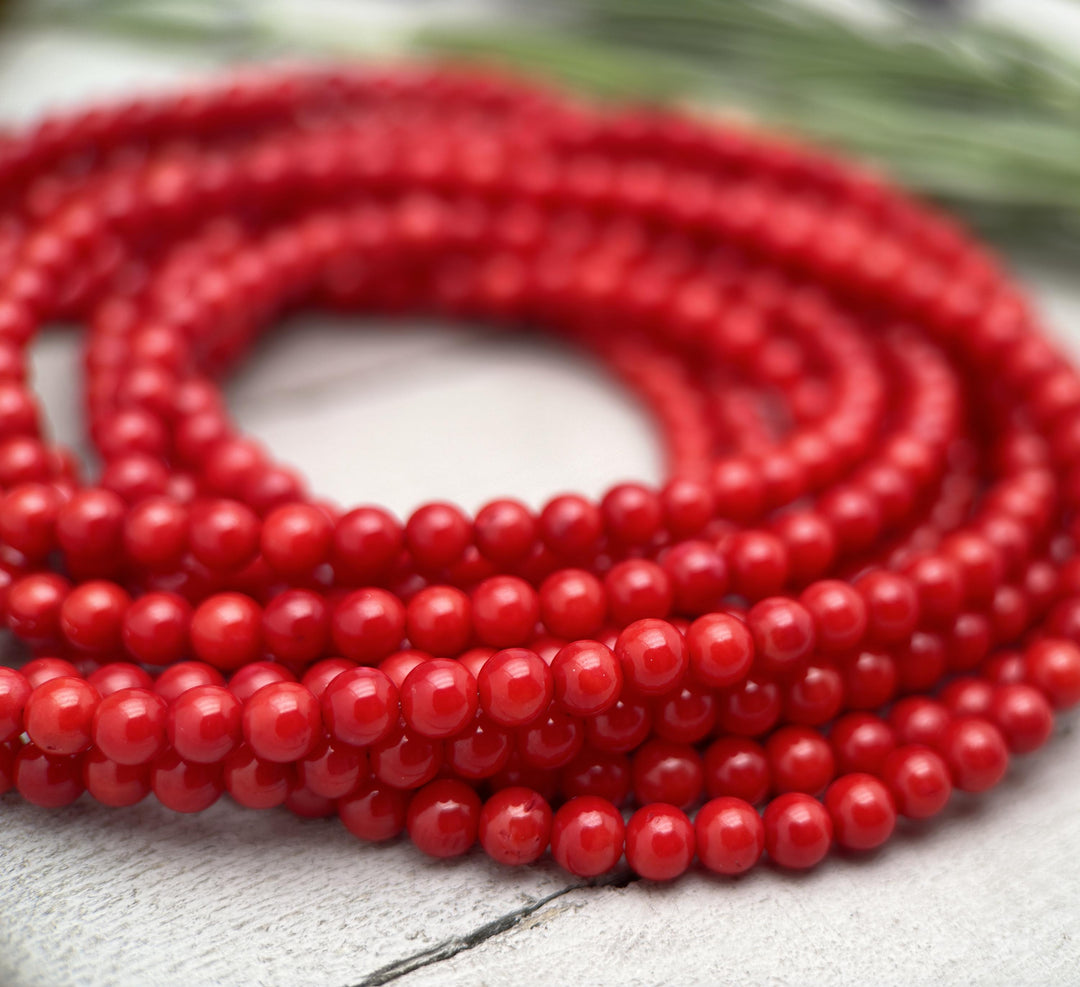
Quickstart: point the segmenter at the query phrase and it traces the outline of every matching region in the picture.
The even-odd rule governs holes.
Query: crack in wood
[[[637,875],[624,871],[603,879],[572,885],[552,893],[520,909],[511,912],[485,923],[469,933],[449,939],[430,948],[384,965],[357,982],[351,987],[379,987],[421,968],[447,960],[461,953],[472,949],[495,937],[511,930],[552,902],[572,892],[588,888],[624,888],[639,879]]]

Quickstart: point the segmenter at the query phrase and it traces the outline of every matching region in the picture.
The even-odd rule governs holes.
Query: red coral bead
[[[946,806],[953,789],[948,766],[940,755],[925,746],[909,745],[897,749],[886,758],[881,770],[881,779],[889,788],[899,812],[908,818],[925,819],[937,814]]]
[[[981,792],[993,787],[1003,778],[1008,766],[1009,753],[1005,741],[997,727],[985,720],[976,716],[955,721],[947,730],[941,741],[941,752],[949,767],[955,786],[962,791]]]
[[[397,687],[382,670],[362,667],[345,671],[333,679],[322,696],[321,705],[323,721],[332,737],[343,743],[359,747],[373,744],[389,735],[397,722],[399,711]]]
[[[415,793],[410,801],[406,817],[406,825],[410,838],[421,851],[431,856],[444,858],[462,855],[476,842],[481,808],[480,798],[472,788],[457,780],[443,779],[430,783]]]
[[[264,760],[282,763],[299,760],[311,752],[319,738],[322,728],[319,704],[311,692],[297,682],[280,682],[263,686],[243,705],[242,722],[244,740],[258,757]]]
[[[536,591],[522,579],[512,576],[498,576],[485,580],[476,587],[472,594],[472,610],[473,624],[477,637],[483,644],[499,648],[505,648],[526,643],[532,637],[540,614],[539,601]]]
[[[0,744],[17,737],[23,730],[23,713],[26,702],[31,692],[31,687],[22,673],[13,669],[0,666]]]
[[[769,764],[764,748],[754,740],[740,737],[723,737],[713,742],[705,751],[703,763],[705,791],[710,798],[733,797],[755,804],[764,800],[770,790],[771,782]]]
[[[745,678],[749,673],[754,661],[754,643],[751,633],[744,622],[733,616],[721,613],[713,613],[699,618],[690,625],[686,635],[686,641],[691,671],[695,678],[706,685],[716,688],[731,686]]]
[[[405,632],[412,646],[438,657],[454,657],[466,649],[472,634],[472,605],[468,596],[458,588],[447,586],[431,586],[421,590],[407,603]]]
[[[508,865],[519,865],[531,863],[540,858],[548,847],[553,821],[552,811],[546,800],[536,791],[519,786],[501,790],[490,797],[484,804],[478,819],[478,832],[480,843],[487,854],[497,862]]]
[[[364,782],[356,791],[338,801],[337,806],[338,815],[346,829],[360,839],[371,842],[384,842],[397,836],[404,829],[407,807],[407,794],[397,789],[372,782]]]
[[[400,697],[402,714],[409,729],[422,736],[434,739],[450,737],[462,730],[474,717],[478,703],[476,681],[464,666],[455,661],[447,659],[433,659],[419,665],[410,672],[401,686]]]
[[[625,848],[628,865],[639,875],[649,880],[671,880],[685,872],[693,859],[695,848],[694,828],[684,812],[673,805],[655,803],[643,807],[634,813],[626,827]]]
[[[764,674],[781,677],[794,675],[815,648],[816,636],[813,618],[806,608],[796,601],[778,597],[760,600],[747,614],[747,624],[754,640],[757,663]]]
[[[12,773],[15,786],[21,796],[28,801],[43,808],[57,808],[68,805],[77,800],[84,790],[81,771],[81,757],[48,754],[31,742],[23,746],[16,754]]]
[[[864,773],[844,774],[831,784],[825,795],[824,804],[831,818],[837,843],[846,849],[867,850],[877,848],[887,841],[895,829],[897,812],[890,790],[874,776]]]
[[[596,633],[602,625],[606,611],[606,595],[600,581],[590,573],[580,569],[563,569],[549,575],[541,585],[539,593],[540,614],[544,624],[552,634],[571,640],[590,637]]]
[[[535,653],[523,648],[512,648],[497,652],[486,661],[477,678],[480,707],[493,722],[505,727],[519,727],[532,723],[547,710],[554,692],[554,682],[551,668]]]
[[[576,641],[560,649],[551,663],[555,701],[564,712],[580,716],[594,716],[611,709],[618,701],[622,689],[623,677],[622,665],[611,650],[597,641]]]
[[[216,763],[221,761],[240,743],[242,703],[230,690],[220,685],[204,685],[188,690],[169,706],[166,721],[167,735],[170,744],[183,760],[193,763]]]
[[[1000,685],[994,688],[988,710],[989,717],[1001,731],[1011,753],[1029,753],[1043,746],[1052,733],[1054,721],[1052,708],[1042,693],[1033,687],[1020,683]]]
[[[596,877],[612,869],[622,856],[624,847],[625,825],[621,815],[609,801],[593,796],[581,796],[569,800],[554,815],[551,834],[551,848],[554,859],[566,871],[580,877]]]
[[[232,670],[254,661],[260,656],[262,610],[252,598],[240,593],[219,593],[209,597],[195,609],[190,622],[190,640],[192,650],[196,658],[222,670]]]
[[[117,764],[134,765],[149,763],[164,750],[166,743],[166,724],[168,704],[158,695],[144,688],[129,688],[114,692],[102,699],[95,712],[92,725],[93,743],[104,756]]]
[[[1054,709],[1068,709],[1080,702],[1080,648],[1071,642],[1060,639],[1047,639],[1033,643],[1024,654],[1024,668],[1026,680],[1044,693]]]
[[[642,695],[660,695],[670,691],[681,683],[689,667],[689,661],[685,639],[671,623],[657,619],[644,619],[632,623],[620,632],[614,650],[622,666],[624,681]]]
[[[70,755],[79,753],[89,746],[93,737],[93,718],[100,701],[97,691],[82,678],[63,676],[48,681],[35,688],[26,701],[24,716],[25,730],[31,740],[43,753],[51,755]]]
[[[766,850],[773,861],[779,866],[790,869],[809,869],[819,863],[828,852],[833,836],[833,826],[828,812],[820,802],[808,795],[799,793],[789,793],[776,798],[768,805],[763,814]]]
[[[632,780],[635,797],[640,806],[655,802],[669,803],[685,810],[696,804],[701,796],[704,784],[704,772],[702,758],[690,745],[655,739],[646,743],[635,752],[632,759]]]
[[[702,864],[712,872],[730,876],[746,872],[756,864],[764,851],[765,839],[764,825],[757,811],[746,801],[733,797],[719,797],[708,801],[698,812],[694,822],[697,852]]]
[[[406,610],[401,602],[387,591],[375,588],[365,588],[350,593],[336,605],[331,618],[331,632],[334,645],[345,658],[364,664],[375,664],[399,648],[405,633]]]

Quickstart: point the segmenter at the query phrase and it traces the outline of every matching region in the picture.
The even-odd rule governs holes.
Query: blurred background
[[[0,125],[24,123],[45,112],[106,97],[142,95],[240,63],[307,60],[452,58],[493,63],[557,82],[591,98],[673,103],[694,112],[738,117],[818,142],[884,170],[911,189],[947,207],[1002,251],[1040,298],[1052,331],[1080,353],[1080,285],[1080,4],[1067,0],[433,0],[0,0]],[[309,476],[314,490],[343,501],[378,500],[404,513],[435,491],[470,508],[511,490],[534,504],[569,488],[596,495],[618,479],[660,480],[660,461],[647,419],[620,389],[582,357],[534,335],[495,336],[478,328],[410,324],[410,331],[368,320],[360,333],[322,316],[305,316],[268,338],[229,389],[238,421]],[[56,432],[69,442],[81,441],[71,341],[60,335],[38,346],[39,375]]]

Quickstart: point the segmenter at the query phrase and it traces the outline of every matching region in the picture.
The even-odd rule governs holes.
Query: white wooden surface
[[[1067,724],[1046,751],[1026,760],[1002,788],[980,800],[961,799],[932,827],[908,827],[885,850],[869,858],[834,856],[816,873],[797,877],[763,867],[735,883],[694,874],[667,888],[615,878],[595,888],[569,884],[550,863],[518,872],[499,869],[478,853],[454,862],[429,862],[404,843],[374,848],[359,844],[334,821],[301,821],[284,812],[250,813],[223,802],[196,818],[173,814],[151,801],[121,812],[84,801],[52,813],[0,796],[0,987],[251,985],[627,983],[782,984],[1080,984],[1080,787],[1074,783],[1080,736]],[[543,342],[494,339],[470,328],[341,326],[308,318],[269,340],[229,392],[240,421],[310,476],[316,489],[347,503],[374,498],[404,512],[435,490],[473,508],[490,495],[514,491],[535,503],[563,488],[597,491],[621,476],[656,478],[659,465],[647,423],[635,407],[588,365]],[[208,60],[49,33],[0,41],[0,119],[23,119],[43,108],[204,70]],[[57,434],[79,440],[73,340],[55,335],[38,347],[38,376]],[[1037,271],[1030,274],[1058,327],[1079,341],[1080,293]]]

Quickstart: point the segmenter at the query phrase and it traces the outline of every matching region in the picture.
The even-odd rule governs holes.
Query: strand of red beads
[[[868,851],[890,839],[898,820],[935,816],[956,791],[984,792],[1051,735],[1055,712],[1080,702],[1080,470],[1080,378],[1041,334],[1023,297],[992,257],[947,220],[865,172],[775,138],[650,110],[598,110],[505,78],[458,70],[346,69],[268,73],[182,94],[61,116],[0,139],[0,613],[34,657],[19,669],[0,668],[0,787],[49,808],[89,795],[119,807],[153,795],[174,811],[201,811],[227,791],[239,805],[338,818],[361,840],[391,840],[404,829],[424,853],[453,857],[478,843],[500,863],[527,864],[547,853],[575,876],[602,875],[623,859],[645,879],[673,879],[693,863],[733,876],[767,856],[782,868],[814,867],[833,845]],[[401,522],[377,505],[345,511],[308,495],[302,480],[232,423],[217,383],[282,312],[308,306],[389,315],[427,312],[556,332],[600,359],[653,413],[671,476],[661,489],[623,482],[600,499],[558,495],[536,513],[515,499],[494,500],[471,517],[454,505],[432,501]],[[86,326],[86,421],[104,468],[91,485],[71,453],[46,441],[23,357],[39,325],[60,318]]]

